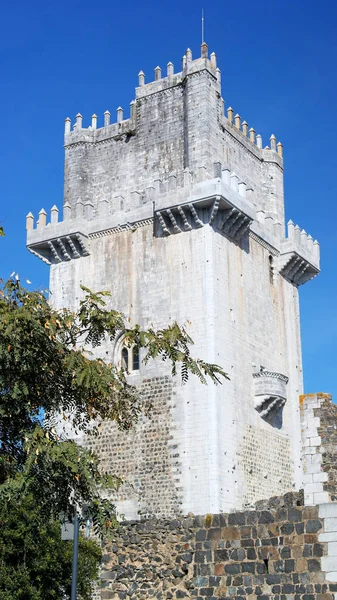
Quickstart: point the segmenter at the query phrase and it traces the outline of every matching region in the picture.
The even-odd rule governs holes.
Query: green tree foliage
[[[35,498],[27,496],[22,502],[0,502],[0,600],[59,600],[70,597],[73,543],[61,540],[60,520],[46,519],[42,518]],[[83,600],[91,600],[92,582],[98,578],[98,566],[101,555],[101,549],[95,541],[86,540],[80,535],[79,544],[78,585],[78,593]]]
[[[121,481],[100,469],[98,458],[91,451],[76,443],[73,433],[84,432],[89,435],[98,435],[101,421],[107,419],[114,421],[120,429],[127,431],[131,428],[144,408],[141,394],[127,382],[127,375],[122,367],[94,357],[93,350],[104,342],[122,335],[127,346],[136,345],[143,350],[145,363],[153,359],[162,359],[170,364],[173,375],[179,374],[185,382],[192,373],[203,383],[208,379],[217,384],[227,376],[220,367],[192,357],[190,351],[193,343],[185,328],[176,323],[159,331],[130,326],[121,313],[107,308],[108,292],[93,293],[82,287],[82,299],[76,312],[54,310],[42,292],[26,291],[15,278],[0,284],[0,567],[5,589],[10,598],[40,599],[63,598],[59,595],[46,595],[48,577],[59,560],[64,566],[65,575],[59,586],[69,584],[70,547],[60,543],[58,530],[60,513],[72,518],[76,508],[86,504],[96,532],[105,536],[116,523],[115,508],[109,500],[101,498],[102,488],[117,487]],[[47,553],[45,559],[33,549],[38,540],[43,550],[52,547],[56,551]],[[17,588],[12,586],[11,566],[17,570]],[[87,560],[95,555],[96,549],[87,545]],[[21,537],[28,552],[18,548]],[[10,541],[8,549],[4,542],[6,536]],[[18,590],[25,590],[20,597]]]
[[[0,498],[19,498],[28,494],[38,498],[41,511],[47,516],[63,513],[70,515],[76,505],[88,504],[96,526],[100,528],[114,524],[114,511],[109,502],[100,498],[100,489],[104,486],[116,486],[120,481],[100,471],[97,457],[71,439],[60,427],[53,427],[53,416],[57,416],[75,431],[84,431],[94,435],[99,432],[99,422],[103,419],[114,420],[121,429],[128,430],[135,422],[142,408],[142,399],[137,390],[127,382],[126,374],[121,367],[93,357],[90,350],[98,346],[106,339],[113,340],[119,335],[124,335],[124,343],[145,349],[145,362],[159,358],[169,361],[174,376],[179,369],[184,382],[192,372],[204,384],[207,377],[217,384],[225,373],[217,366],[191,357],[190,350],[192,341],[184,328],[175,323],[166,329],[155,331],[151,329],[144,331],[138,327],[130,328],[122,315],[114,310],[108,310],[105,299],[109,294],[105,292],[93,293],[84,287],[78,312],[55,311],[40,291],[28,292],[14,278],[0,287]],[[43,424],[42,414],[49,417]]]

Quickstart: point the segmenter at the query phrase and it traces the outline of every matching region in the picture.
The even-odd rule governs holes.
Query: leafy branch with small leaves
[[[139,390],[129,384],[124,368],[95,357],[94,350],[108,340],[113,341],[122,336],[124,345],[131,346],[135,345],[144,350],[144,363],[159,359],[166,361],[170,364],[173,376],[180,375],[184,383],[193,374],[204,384],[209,380],[217,385],[227,376],[220,366],[193,358],[190,350],[194,343],[185,329],[176,323],[157,331],[152,328],[143,331],[139,326],[131,327],[121,313],[107,308],[107,292],[94,293],[82,286],[83,297],[77,311],[55,310],[42,292],[26,290],[17,280],[10,279],[0,285],[0,501],[21,500],[29,496],[37,499],[41,515],[57,517],[61,513],[71,516],[76,506],[87,505],[96,530],[104,536],[116,523],[115,506],[101,496],[102,489],[115,488],[120,484],[119,479],[103,472],[97,455],[75,442],[74,432],[83,432],[89,435],[98,435],[100,422],[107,419],[115,422],[120,429],[127,431],[135,424],[144,406]],[[67,427],[60,427],[63,420]]]

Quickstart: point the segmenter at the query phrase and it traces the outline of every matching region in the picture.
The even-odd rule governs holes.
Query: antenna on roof
[[[202,45],[204,42],[204,9],[202,9]]]

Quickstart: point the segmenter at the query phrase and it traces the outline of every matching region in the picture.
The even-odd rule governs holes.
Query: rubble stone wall
[[[172,520],[158,520],[152,519],[121,524],[112,541],[107,544],[103,558],[101,599],[133,599],[146,600],[150,598],[164,599],[195,598],[211,600],[233,598],[240,600],[251,598],[282,600],[334,600],[337,584],[326,581],[326,575],[321,569],[321,560],[327,553],[327,544],[319,542],[319,535],[324,529],[324,518],[319,518],[319,508],[304,506],[303,493],[289,493],[282,497],[275,497],[267,501],[257,502],[255,510],[216,515],[193,516]]]

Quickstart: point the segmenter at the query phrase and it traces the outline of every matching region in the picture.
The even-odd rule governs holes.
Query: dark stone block
[[[196,541],[202,541],[206,540],[207,532],[207,531],[203,529],[196,531],[196,538],[195,536]]]
[[[246,591],[245,588],[241,587],[240,587],[238,588],[237,589],[237,594],[241,596],[245,596],[246,595]]]
[[[225,573],[232,574],[239,574],[240,572],[240,566],[241,565],[233,563],[235,564],[229,564],[225,565]]]
[[[213,546],[213,544],[211,540],[207,540],[203,542],[203,549],[207,550],[211,550]]]
[[[175,592],[176,598],[184,598],[188,596],[188,593],[183,590],[179,590],[179,589]]]
[[[226,527],[227,525],[227,520],[225,515],[221,514],[219,515],[220,519],[220,527]]]
[[[222,549],[220,550],[216,550],[214,554],[215,563],[216,562],[220,562],[225,561],[229,559],[229,551],[226,549]]]
[[[320,584],[315,584],[315,592],[317,593],[321,593],[322,587],[322,585]]]
[[[282,585],[282,593],[285,594],[293,594],[295,591],[295,586],[292,584],[286,584]]]
[[[290,573],[294,571],[295,569],[295,561],[291,559],[287,559],[286,561],[285,559],[285,571],[286,573]]]
[[[247,525],[253,525],[257,524],[258,520],[258,513],[255,511],[245,511],[245,513]]]
[[[205,563],[206,553],[207,552],[201,551],[197,551],[196,553],[195,551],[194,559],[195,563]]]
[[[243,585],[243,577],[240,575],[235,575],[237,576],[233,577],[233,581],[232,585],[238,587],[242,585]]]
[[[193,524],[194,528],[203,528],[205,524],[205,518],[202,516],[196,516],[194,519]]]
[[[237,548],[239,549],[235,549],[231,552],[230,553],[230,559],[234,561],[241,561],[245,559],[246,557],[246,552],[244,548]]]
[[[280,555],[280,557],[284,559],[292,557],[291,556],[291,548],[287,546],[283,546],[285,547],[281,548]]]
[[[302,594],[306,593],[307,589],[306,591],[306,586],[302,584],[300,585],[296,585],[295,588],[295,592],[299,594]]]
[[[256,560],[257,557],[255,548],[249,548],[251,547],[247,548],[247,559],[250,560]]]
[[[305,544],[303,550],[303,557],[308,557],[312,556],[313,548],[313,546],[308,544]]]
[[[220,527],[220,515],[217,514],[212,516],[212,526],[213,528],[217,528]]]
[[[291,522],[300,522],[302,519],[302,511],[294,507],[290,507],[288,510],[288,520]]]
[[[209,579],[209,584],[211,587],[215,587],[219,586],[220,582],[221,582],[221,578],[217,576],[211,576]]]
[[[241,542],[242,547],[253,547],[255,545],[255,541],[251,538],[245,538],[247,539],[242,539]]]
[[[281,526],[281,533],[285,535],[289,535],[294,532],[294,525],[290,523],[286,523]]]
[[[256,565],[256,570],[258,574],[263,575],[267,573],[267,571],[266,564],[263,562],[258,562]]]
[[[269,585],[273,585],[281,583],[281,575],[273,574],[267,574],[266,579],[267,584]]]
[[[279,560],[274,562],[274,569],[276,573],[283,573],[284,571],[284,561]]]
[[[209,564],[200,564],[200,575],[202,576],[206,576],[213,575],[213,569],[214,569],[213,565]]]
[[[285,507],[279,507],[276,511],[275,515],[276,521],[282,522],[280,521],[286,521],[288,517],[287,510]]]
[[[262,511],[259,517],[258,522],[260,524],[264,524],[273,523],[275,520],[271,512],[267,511]]]
[[[312,520],[309,520],[306,525],[306,532],[309,533],[316,533],[322,528],[322,524],[320,520],[316,519]]]
[[[302,522],[300,522],[295,524],[295,529],[297,534],[300,535],[304,533],[304,523]]]
[[[321,570],[320,561],[316,559],[308,559],[308,568],[309,572],[315,571],[319,571]]]
[[[230,513],[228,516],[228,523],[230,526],[233,525],[238,525],[240,526],[245,525],[245,513],[241,513],[237,512],[239,513]]]
[[[318,543],[313,545],[313,556],[318,557],[322,557],[324,549],[322,544],[321,544]]]
[[[274,585],[272,588],[272,593],[275,594],[279,594],[281,590],[281,586],[279,585]]]
[[[250,573],[254,574],[255,572],[255,563],[253,562],[244,562],[242,563],[241,564],[241,569],[242,573]]]
[[[305,594],[302,596],[302,600],[316,600],[314,594]]]
[[[260,586],[256,586],[255,589],[255,593],[256,595],[260,595],[262,594],[262,590]]]
[[[210,597],[214,595],[213,594],[214,588],[212,587],[207,587],[203,588],[200,588],[199,591],[199,595],[206,597]]]
[[[181,578],[185,576],[185,574],[183,570],[173,569],[172,571],[172,575],[176,578]]]
[[[193,557],[192,553],[186,553],[182,555],[181,556],[182,561],[183,561],[189,564],[190,563],[192,562]]]

